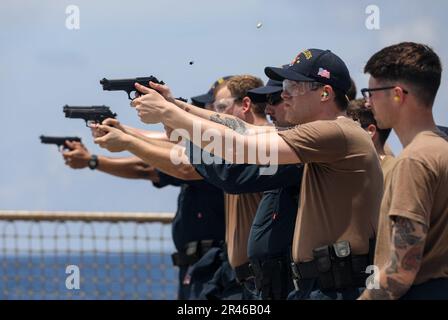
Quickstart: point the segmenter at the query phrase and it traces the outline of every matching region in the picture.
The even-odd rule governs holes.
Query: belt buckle
[[[193,242],[191,242],[186,245],[185,254],[188,256],[192,256],[196,255],[198,250],[199,244],[198,240]]]

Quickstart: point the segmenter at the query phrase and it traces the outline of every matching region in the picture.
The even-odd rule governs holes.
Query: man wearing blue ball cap
[[[282,81],[283,87],[282,97],[286,108],[286,121],[298,125],[292,129],[283,131],[270,130],[256,131],[249,135],[243,135],[235,131],[229,132],[224,125],[197,117],[167,101],[156,91],[136,85],[145,95],[132,101],[144,123],[162,122],[169,127],[183,129],[183,134],[188,136],[193,143],[205,149],[209,148],[209,141],[200,138],[211,130],[219,133],[222,145],[230,138],[241,148],[237,150],[215,148],[213,154],[233,163],[245,163],[266,164],[261,150],[269,150],[271,164],[305,164],[300,196],[300,206],[296,222],[292,247],[294,281],[296,286],[294,297],[301,299],[356,299],[366,280],[366,268],[371,264],[369,244],[375,235],[383,187],[383,179],[379,159],[370,137],[357,123],[345,116],[348,103],[347,93],[351,85],[350,74],[343,60],[329,50],[309,49],[299,53],[288,68],[266,68],[265,73],[273,80]]]

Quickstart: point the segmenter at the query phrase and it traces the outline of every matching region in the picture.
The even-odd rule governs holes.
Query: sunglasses
[[[277,105],[282,102],[281,93],[280,91],[279,93],[269,94],[266,96],[266,100],[267,104],[274,106]]]
[[[310,91],[314,91],[323,86],[323,84],[315,82],[301,82],[293,81],[286,79],[282,82],[283,88],[283,92],[287,94],[292,97],[303,95],[307,92]]]
[[[367,99],[371,98],[372,94],[372,92],[377,91],[390,90],[395,88],[398,86],[389,86],[385,87],[369,88],[365,88],[361,89],[361,93],[364,98]],[[408,91],[402,88],[403,93],[408,94]]]
[[[230,98],[226,98],[218,100],[213,103],[213,107],[216,112],[222,113],[228,108],[234,104],[236,100],[239,100],[236,98],[232,97]]]

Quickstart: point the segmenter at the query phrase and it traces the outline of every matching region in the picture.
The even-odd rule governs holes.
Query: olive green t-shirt
[[[391,218],[398,216],[407,218],[425,225],[428,229],[421,266],[413,284],[420,284],[431,279],[448,278],[448,137],[442,132],[423,131],[419,133],[397,158],[395,163],[385,184],[384,196],[381,207],[380,219],[375,256],[375,265],[381,268],[389,262],[391,242]]]
[[[297,217],[292,247],[293,258],[296,263],[313,260],[312,249],[326,245],[330,245],[338,241],[345,240],[349,241],[352,249],[352,253],[356,255],[368,253],[369,245],[369,239],[374,237],[383,190],[383,177],[379,159],[370,136],[353,120],[344,117],[340,117],[334,120],[317,121],[297,126],[292,129],[278,133],[296,153],[298,157],[305,165],[300,198],[301,205]]]
[[[384,185],[385,187],[390,179],[391,172],[397,160],[396,158],[388,155],[381,160],[381,165],[383,173],[384,179]],[[375,255],[376,254],[381,251],[384,252],[388,251],[390,247],[390,236],[388,232],[382,231],[381,237],[376,237]],[[389,228],[389,218],[385,219],[384,217],[379,217],[378,222],[377,234],[385,228]]]
[[[231,194],[225,193],[225,200],[226,226],[226,240],[228,256],[230,264],[233,268],[240,266],[248,262],[247,248],[249,235],[252,224],[254,218],[260,201],[262,197],[263,193],[253,193]]]
[[[391,155],[387,155],[381,160],[380,161],[384,179],[384,186],[388,180],[393,167],[394,167],[395,164],[397,159],[393,156]]]

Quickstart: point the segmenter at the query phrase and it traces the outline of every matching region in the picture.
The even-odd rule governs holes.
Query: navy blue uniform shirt
[[[198,173],[205,178],[205,180],[228,193],[240,193],[265,192],[256,213],[248,240],[248,255],[251,260],[262,260],[288,254],[292,241],[297,213],[300,187],[303,171],[303,165],[279,165],[275,174],[271,175],[262,175],[260,170],[261,166],[244,164],[231,164],[219,163],[221,159],[217,158],[217,163],[211,164],[205,164],[201,163],[202,150],[189,142],[186,152]]]

